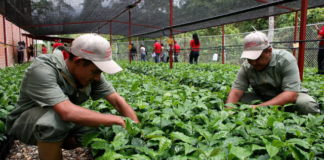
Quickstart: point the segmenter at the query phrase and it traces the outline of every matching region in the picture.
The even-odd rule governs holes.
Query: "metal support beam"
[[[129,9],[129,37],[130,35],[129,40],[129,46],[131,45],[131,9]],[[130,62],[131,64],[131,50],[129,47],[129,57]]]
[[[6,36],[6,19],[4,15],[3,16],[3,29],[4,35],[3,33],[4,37],[4,43],[6,46],[7,41]],[[7,47],[4,47],[5,55],[5,61],[6,67],[8,67],[8,63],[7,52]]]
[[[224,30],[224,25],[222,25],[222,63],[223,65],[225,61],[224,60],[225,56],[224,55],[225,47],[225,43]]]
[[[295,14],[295,23],[294,36],[294,41],[298,40],[297,39],[297,33],[298,19],[298,11],[296,11]],[[293,54],[295,58],[296,56],[296,49],[294,49]]]
[[[299,39],[301,40],[305,40],[306,36],[306,30],[307,16],[308,0],[302,0],[301,9],[301,15],[300,30],[300,34]],[[298,64],[300,75],[300,79],[302,82],[303,78],[304,60],[305,44],[305,42],[301,41],[303,42],[299,42],[298,60]]]
[[[173,26],[173,0],[170,0],[170,26]],[[169,57],[170,61],[170,68],[173,68],[173,47],[171,42],[170,47],[170,52],[169,56],[170,58]],[[172,35],[172,31],[170,31],[170,36],[171,40],[173,38]],[[174,40],[173,41],[174,43]]]

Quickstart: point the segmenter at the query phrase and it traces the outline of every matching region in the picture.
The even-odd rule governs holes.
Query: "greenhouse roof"
[[[0,0],[0,13],[6,17],[7,19],[21,28],[36,36],[99,32],[99,33],[104,34],[122,35],[129,36],[129,15],[131,15],[131,35],[135,36],[153,38],[165,36],[169,36],[170,32],[166,29],[170,29],[170,10],[172,11],[173,27],[173,34],[177,34],[185,32],[227,24],[242,21],[297,11],[301,9],[301,0],[173,0],[172,10],[170,6],[170,0]],[[308,8],[324,6],[324,0],[308,0]]]

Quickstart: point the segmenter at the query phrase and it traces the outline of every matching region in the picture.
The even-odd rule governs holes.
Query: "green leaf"
[[[91,146],[92,149],[102,149],[106,150],[106,149],[110,150],[113,148],[106,142],[98,141],[91,144]]]
[[[198,149],[194,147],[193,146],[186,143],[179,143],[183,145],[184,145],[185,149],[185,155],[187,155],[187,154],[192,152]]]
[[[161,130],[157,130],[150,133],[146,135],[148,136],[155,135],[161,135],[166,134]]]
[[[244,148],[240,147],[232,146],[231,151],[230,149],[230,153],[234,154],[236,157],[242,160],[244,160],[244,159],[252,154],[252,152]]]
[[[159,151],[157,152],[161,153],[162,152],[169,147],[170,147],[171,143],[171,140],[170,140],[166,138],[161,138],[160,140],[159,147]]]
[[[120,132],[119,133],[118,132],[114,138],[114,140],[110,143],[115,147],[113,148],[117,148],[119,147],[127,144],[128,140],[127,138],[126,140],[126,136],[125,133],[121,132]]]
[[[121,155],[116,153],[117,152],[110,151],[106,151],[103,156],[100,157],[95,160],[113,160],[122,158],[125,157]]]
[[[173,132],[170,134],[174,136],[174,137],[179,139],[183,141],[184,142],[191,144],[192,143],[190,139],[191,138],[187,136],[180,132]]]
[[[167,92],[163,95],[162,99],[162,103],[163,102],[167,100],[169,100],[172,95],[172,93],[171,92]]]
[[[0,120],[0,131],[3,133],[7,132],[6,131],[4,122]]]
[[[308,158],[303,155],[305,154],[301,154],[303,153],[296,147],[292,145],[289,145],[289,149],[292,153],[293,157],[297,160],[304,160]]]
[[[92,141],[93,139],[97,137],[100,133],[98,131],[94,131],[92,132],[87,133],[82,137],[82,141],[81,142],[83,146],[84,147],[88,146]]]
[[[290,139],[286,141],[286,142],[290,143],[288,144],[299,145],[305,148],[305,149],[309,149],[310,148],[310,144],[305,140],[293,138],[294,139]]]
[[[138,147],[144,147],[144,145],[145,145],[143,140],[139,138],[133,138],[131,142],[132,145]]]
[[[219,147],[216,148],[212,150],[214,151],[211,152],[209,157],[213,157],[218,155],[220,152],[221,154],[221,152],[223,149]]]
[[[207,158],[208,158],[207,154],[202,150],[200,149],[196,149],[201,153]]]
[[[286,145],[285,144],[285,143],[281,141],[277,140],[273,140],[271,144],[271,145],[276,147],[279,148]]]
[[[237,145],[242,144],[246,142],[247,141],[240,137],[231,137],[226,139],[225,139],[222,144],[223,147],[226,147],[231,143],[236,146]]]
[[[188,160],[189,158],[185,156],[179,155],[171,157],[170,157],[166,160]]]
[[[315,156],[314,151],[311,151],[309,154],[309,160],[312,160],[314,157]]]
[[[280,122],[275,121],[273,125],[274,126],[273,129],[273,134],[276,135],[281,138],[286,134],[286,130],[284,124]]]
[[[136,149],[141,151],[142,152],[143,152],[148,155],[151,156],[152,159],[155,159],[158,154],[157,152],[156,152],[152,149],[145,147],[136,147]]]
[[[302,134],[301,133],[299,130],[295,130],[296,134],[297,134],[298,138],[300,138]]]
[[[257,150],[262,150],[267,148],[263,147],[262,147],[258,145],[252,144],[252,151]]]
[[[268,144],[267,146],[266,144],[266,149],[271,158],[277,154],[279,150],[280,149],[276,147],[271,145],[272,144]]]
[[[204,136],[207,141],[210,141],[212,136],[211,133],[210,133],[206,130],[201,129],[197,129],[198,132],[203,136]]]
[[[144,155],[141,155],[137,154],[135,155],[134,155],[127,157],[133,160],[152,160],[150,158]]]
[[[227,131],[220,131],[216,133],[215,133],[213,137],[212,136],[212,141],[218,139],[224,138],[229,132]]]
[[[273,116],[269,116],[268,119],[267,124],[269,127],[273,127],[274,121],[275,123],[275,118]]]
[[[132,84],[131,89],[132,92],[136,91],[136,90],[140,84],[142,82],[138,81],[134,81],[136,82]]]
[[[132,123],[130,119],[128,117],[126,120],[126,128],[129,134],[130,132],[131,134],[132,128]]]

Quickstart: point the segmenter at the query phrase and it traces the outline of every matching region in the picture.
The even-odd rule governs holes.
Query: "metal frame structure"
[[[151,34],[167,30],[170,30],[170,38],[174,38],[172,32],[184,33],[186,32],[180,31],[174,29],[186,26],[205,22],[231,16],[248,12],[255,10],[273,6],[289,10],[295,12],[295,27],[294,42],[300,42],[299,43],[299,47],[298,66],[299,66],[301,81],[303,74],[303,70],[305,46],[305,41],[306,29],[305,31],[307,12],[308,4],[308,0],[302,0],[301,9],[300,37],[298,41],[297,40],[298,11],[298,10],[281,5],[281,4],[294,1],[296,0],[279,0],[274,2],[270,2],[263,0],[254,0],[260,2],[264,4],[245,9],[244,9],[229,13],[212,17],[175,25],[173,25],[173,0],[170,0],[170,26],[163,28],[153,26],[131,23],[131,9],[135,7],[142,0],[136,0],[133,4],[129,6],[110,20],[97,21],[77,22],[70,23],[50,24],[42,25],[22,26],[19,28],[20,42],[21,40],[21,28],[39,27],[46,26],[67,25],[78,24],[91,23],[106,22],[92,32],[99,31],[105,25],[110,24],[110,45],[113,40],[112,35],[112,22],[118,23],[129,24],[129,37],[125,37],[129,39],[129,43],[131,46],[131,37],[138,37],[144,35]],[[155,28],[157,30],[139,34],[131,35],[132,25],[150,28]],[[115,19],[127,11],[129,12],[129,21],[127,22],[116,21]],[[225,45],[224,38],[225,40],[224,33],[225,31],[223,23],[222,28],[223,31],[222,36],[222,61],[223,65],[225,62],[224,58],[225,54]],[[172,68],[173,58],[172,59],[173,51],[172,43],[170,46],[170,68]],[[129,53],[130,62],[131,64],[131,50]],[[296,49],[294,49],[293,53],[296,57]],[[5,34],[5,24],[4,27],[4,36]],[[7,57],[6,59],[6,67],[7,65]],[[4,17],[4,23],[5,21],[5,15]],[[6,44],[6,37],[5,42]],[[37,39],[37,37],[34,38]]]

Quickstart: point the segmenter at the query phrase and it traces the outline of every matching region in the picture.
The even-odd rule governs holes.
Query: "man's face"
[[[254,69],[259,71],[264,69],[265,68],[269,65],[271,59],[272,49],[273,48],[269,48],[267,54],[266,52],[262,52],[262,53],[259,58],[255,60],[251,60],[249,59],[247,60],[249,64],[253,66]]]
[[[84,64],[84,61],[82,59],[81,62],[77,63],[75,69],[75,77],[79,82],[81,85],[86,86],[87,86],[93,82],[94,80],[99,81],[102,72],[97,66],[92,63],[86,66],[82,65]]]

